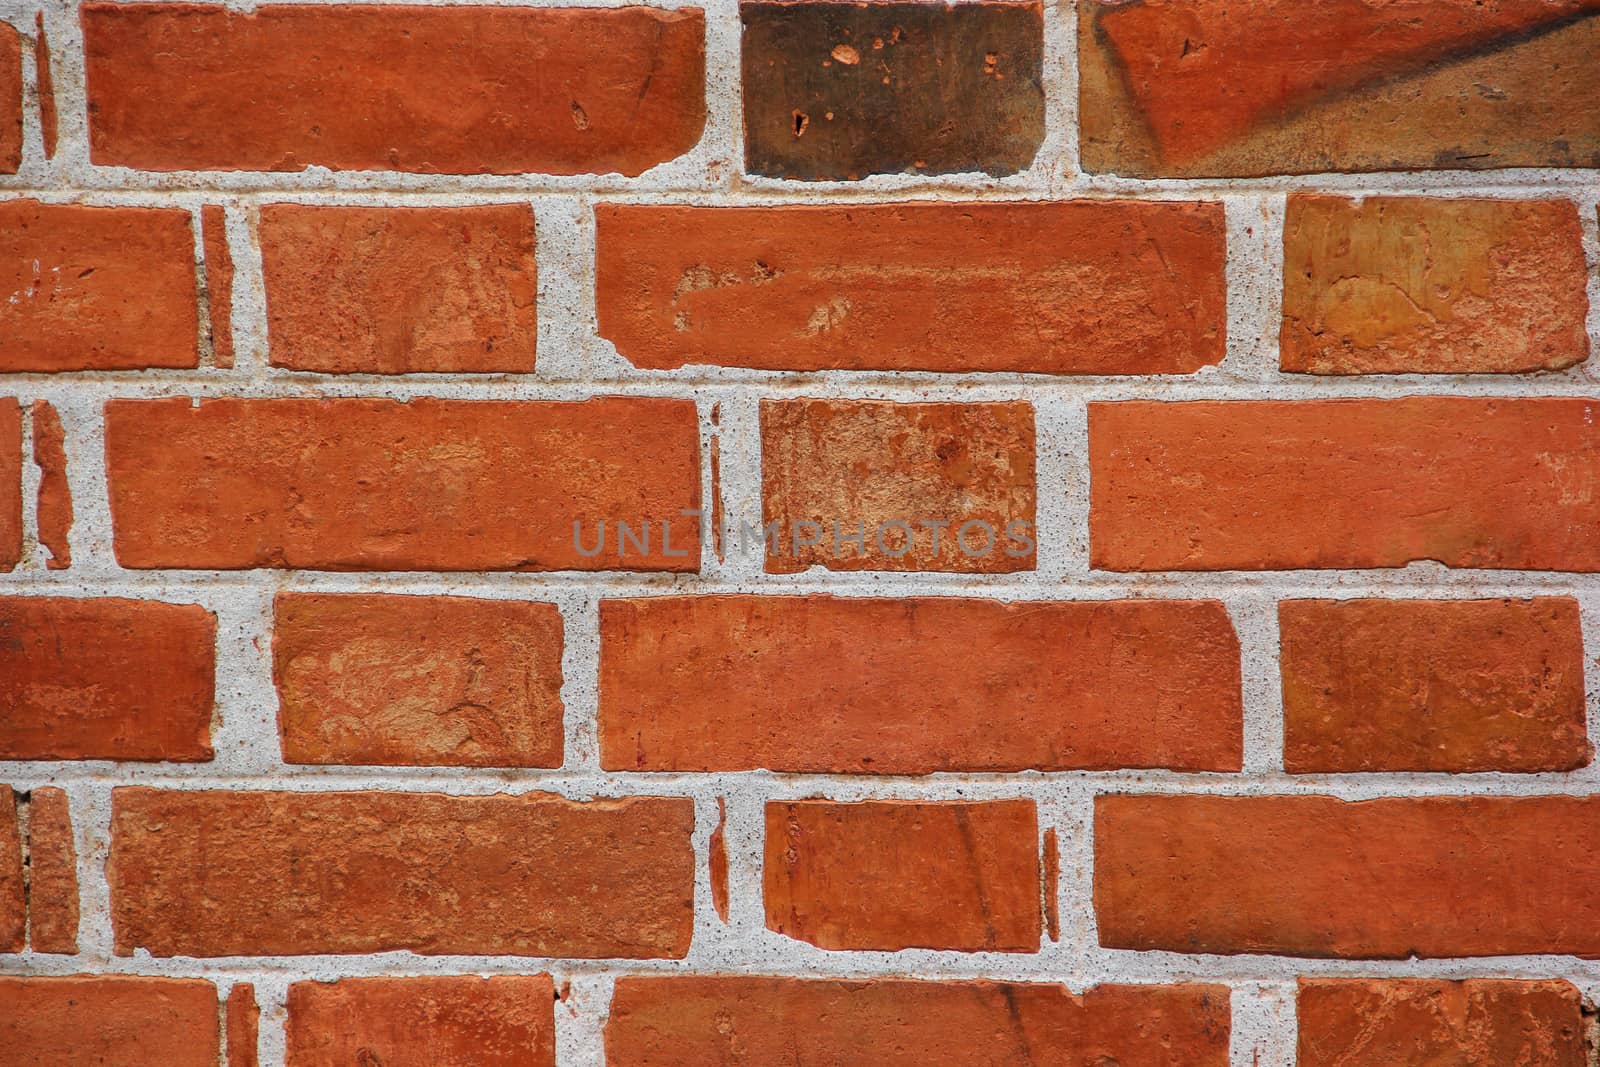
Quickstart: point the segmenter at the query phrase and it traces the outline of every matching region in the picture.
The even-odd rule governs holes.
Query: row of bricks
[[[749,1067],[823,1067],[854,1062],[913,1067],[1026,1063],[1136,1067],[1227,1067],[1232,1033],[1230,988],[1217,984],[1098,985],[1078,995],[1056,984],[979,981],[821,980],[757,976],[618,977],[601,1037],[610,1067],[695,1067],[732,1062]],[[1401,1063],[1483,1067],[1583,1067],[1587,1064],[1585,1007],[1577,989],[1561,980],[1300,979],[1295,997],[1299,1067],[1389,1067]],[[469,1063],[483,1067],[555,1067],[557,1018],[571,992],[542,975],[483,977],[464,975],[292,982],[287,988],[284,1034],[287,1067]],[[260,1017],[252,984],[235,983],[221,1007],[216,986],[203,979],[77,976],[57,978],[0,978],[0,997],[11,998],[22,1010],[0,1020],[0,1067],[82,1067],[113,1061],[126,1067],[215,1067],[225,1042],[227,1067],[257,1067]]]
[[[706,25],[699,8],[598,10],[267,5],[246,16],[214,5],[89,3],[80,9],[90,161],[147,170],[300,170],[309,166],[432,173],[639,173],[686,153],[700,141],[706,123]],[[1169,0],[1139,4],[1090,0],[1077,6],[1079,162],[1089,172],[1163,176],[1600,165],[1600,81],[1589,61],[1600,45],[1600,9],[1593,0],[1509,0],[1469,6],[1450,0],[1328,5],[1286,1]],[[1041,2],[961,4],[744,1],[740,3],[745,169],[776,178],[854,180],[877,172],[1014,174],[1034,164],[1047,130],[1045,12]],[[0,23],[0,171],[16,171],[23,151],[21,35]],[[43,19],[35,42],[44,149],[54,152],[57,122]]]
[[[1091,922],[1101,948],[1142,952],[1373,959],[1559,955],[1600,958],[1600,857],[1590,845],[1600,826],[1600,796],[1410,796],[1348,801],[1327,795],[1101,794],[1093,797],[1093,827],[1041,828],[1035,801],[779,800],[765,804],[759,906],[772,933],[831,952],[925,950],[1030,954]],[[227,957],[381,953],[608,959],[684,959],[695,935],[695,801],[657,795],[576,801],[545,794],[463,796],[416,792],[289,792],[116,787],[110,792],[109,911],[117,955]],[[76,952],[77,890],[70,828],[58,796],[42,806],[56,815],[34,826],[35,803],[0,785],[0,949],[41,952]],[[1092,905],[1060,908],[1060,838],[1092,831]],[[732,906],[725,813],[710,836],[706,865],[712,910],[727,924]],[[29,855],[18,844],[26,821]]]
[[[861,598],[713,595],[600,601],[598,737],[600,766],[619,771],[774,771],[881,775],[1134,768],[1240,771],[1243,723],[1239,642],[1221,602],[1179,600],[1004,603],[966,598]],[[1285,769],[1292,773],[1566,771],[1589,764],[1583,651],[1577,602],[1551,596],[1530,600],[1291,600],[1279,604]],[[275,600],[272,651],[282,755],[289,764],[561,767],[564,759],[563,621],[556,605],[529,601],[360,594],[280,594]],[[216,618],[202,607],[143,600],[0,597],[0,760],[212,760]]]
[[[1031,402],[924,403],[796,398],[760,402],[761,516],[723,513],[718,436],[711,437],[710,517],[702,509],[701,425],[692,399],[610,396],[578,401],[176,398],[108,401],[104,407],[104,454],[115,559],[124,568],[446,571],[701,571],[703,549],[766,552],[766,571],[913,571],[994,574],[1036,570],[1039,550],[1064,551],[1054,528],[1040,528],[1034,407]],[[1474,398],[1424,397],[1293,401],[1094,402],[1087,404],[1088,564],[1112,572],[1391,568],[1429,559],[1451,567],[1588,572],[1600,571],[1600,401],[1586,397]],[[11,570],[22,557],[23,411],[15,399],[0,397],[0,569]],[[71,511],[55,419],[34,442],[44,456],[39,531],[44,542],[66,544]],[[1046,508],[1066,501],[1068,487],[1044,485]]]
[[[699,365],[784,370],[844,369],[1073,374],[1189,374],[1221,362],[1227,350],[1226,223],[1219,202],[1068,202],[721,207],[602,204],[595,208],[597,330],[637,367],[660,370]],[[1573,201],[1297,196],[1286,207],[1280,366],[1284,371],[1320,374],[1528,372],[1568,367],[1588,358],[1586,268],[1577,206]],[[527,204],[417,208],[267,204],[254,216],[265,289],[267,358],[271,366],[328,373],[528,373],[535,370],[537,283],[534,218]],[[0,290],[12,290],[0,313],[0,372],[192,367],[203,363],[193,228],[186,209],[66,205],[0,200]],[[232,366],[232,265],[222,206],[202,207],[209,361]]]

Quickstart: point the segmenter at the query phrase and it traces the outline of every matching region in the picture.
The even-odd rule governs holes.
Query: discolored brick
[[[974,171],[1000,176],[1028,169],[1043,139],[1044,122],[1042,5],[1036,1],[986,0],[952,5],[922,2],[839,3],[826,0],[745,0],[740,5],[746,170],[756,175],[807,180],[853,180],[879,173],[939,174]]]
[[[1377,197],[1358,200],[1300,193],[1289,198],[1286,223],[1281,366],[1285,371],[1321,374],[1424,373],[1504,373],[1562,369],[1588,358],[1586,268],[1576,206],[1567,200],[1530,201]]]
[[[58,132],[58,119],[54,92],[51,57],[42,10],[36,14],[35,25],[34,52],[41,133],[45,158],[50,159],[55,156]]]
[[[0,1002],[11,1010],[0,1011],[0,1067],[106,1067],[216,1067],[220,1046],[219,1008],[216,988],[211,982],[198,979],[122,976],[37,977],[0,975]]]
[[[267,309],[270,362],[275,366],[328,373],[531,372],[535,369],[536,289],[534,217],[527,204],[450,207],[359,207],[270,204],[261,209],[260,228]]]
[[[1073,374],[1188,374],[1222,360],[1226,334],[1225,223],[1221,204],[1095,200],[1051,203],[906,203],[889,205],[733,207],[597,204],[597,295],[600,332],[637,366],[669,370],[692,364],[802,370],[834,369]]]

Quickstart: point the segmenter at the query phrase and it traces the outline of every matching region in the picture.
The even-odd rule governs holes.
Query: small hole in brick
[[[809,125],[809,117],[796,109],[793,113],[793,128],[794,136],[801,137]]]

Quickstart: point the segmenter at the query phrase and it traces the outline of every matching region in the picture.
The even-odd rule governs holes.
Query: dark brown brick
[[[746,168],[756,175],[807,180],[855,180],[869,174],[904,172],[934,174],[976,171],[1002,176],[1028,168],[1043,138],[1042,4],[986,1],[952,5],[914,2],[856,3],[749,0],[741,4]]]

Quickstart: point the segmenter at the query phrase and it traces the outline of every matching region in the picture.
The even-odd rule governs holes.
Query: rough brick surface
[[[155,956],[291,955],[406,950],[427,954],[669,958],[684,956],[691,936],[694,860],[688,844],[694,815],[687,799],[635,798],[577,803],[545,795],[448,796],[424,793],[297,793],[250,791],[173,791],[128,787],[113,793],[112,842],[108,873],[117,952],[145,949]]]
[[[695,771],[769,769],[778,771],[888,774],[1163,767],[1192,770],[1238,770],[1242,740],[1239,648],[1225,609],[1218,601],[1035,602],[1008,604],[976,599],[699,596],[606,600],[601,604],[600,739],[602,766],[619,770]]]
[[[698,9],[555,9],[386,5],[267,5],[245,15],[209,5],[90,3],[83,7],[92,161],[149,170],[383,170],[454,174],[519,172],[636,174],[685,152],[699,140],[704,122],[704,17]]]
[[[205,205],[201,212],[207,300],[209,311],[209,326],[213,365],[222,368],[233,367],[234,347],[232,329],[234,266],[226,232],[226,217],[224,209],[217,205]]]
[[[261,210],[261,237],[271,363],[277,367],[334,373],[483,372],[532,372],[535,366],[536,290],[534,215],[526,204],[441,208],[328,207],[273,203]]]
[[[1600,571],[1600,425],[1595,424],[1600,401],[1580,398],[1475,399],[1445,396],[1392,399],[1167,403],[1139,401],[1089,404],[1090,550],[1093,567],[1116,571],[1398,567],[1424,559],[1456,567]]]
[[[80,913],[74,838],[68,798],[60,788],[42,787],[31,790],[28,804],[29,908],[29,945],[36,952],[68,954],[76,953]]]
[[[71,566],[70,536],[74,515],[67,470],[64,429],[55,407],[46,401],[34,401],[32,406],[33,460],[41,471],[36,500],[36,520],[39,543],[49,552],[47,567],[51,570],[67,569]]]
[[[289,567],[335,570],[698,570],[698,525],[679,513],[700,506],[700,469],[695,409],[687,399],[599,398],[581,402],[465,402],[419,399],[406,403],[373,399],[184,400],[112,401],[106,405],[106,450],[117,558],[124,567],[250,568]],[[651,525],[648,553],[610,537],[598,555],[582,554],[573,523],[585,523],[582,546],[592,547],[596,525],[604,520],[611,535],[618,520]],[[660,536],[662,522],[673,523],[670,555]]]
[[[23,143],[23,98],[21,36],[9,23],[0,22],[0,174],[11,174],[17,171],[21,163]]]
[[[850,180],[881,173],[937,174],[974,171],[1003,176],[1029,168],[1044,135],[1042,4],[991,0],[955,5],[915,2],[836,3],[807,0],[744,0],[740,5],[746,170],[779,178]]]
[[[225,1010],[227,1067],[259,1067],[259,1027],[260,1013],[252,983],[236,983],[228,994]]]
[[[1483,979],[1462,981],[1301,979],[1298,996],[1298,1067],[1386,1067],[1393,1064],[1437,1064],[1443,1067],[1499,1067],[1510,1064],[1537,1064],[1543,1067],[1583,1067],[1588,1061],[1582,1000],[1577,989],[1566,981],[1518,981]]]
[[[1567,796],[1505,797],[1402,797],[1353,802],[1318,796],[1104,795],[1096,799],[1094,901],[1101,945],[1111,948],[1221,954],[1258,953],[1319,957],[1386,958],[1553,954],[1600,957],[1600,899],[1593,891],[1600,859],[1588,842],[1600,827],[1600,798]]]
[[[296,982],[289,987],[286,1067],[342,1067],[347,1064],[410,1067],[467,1064],[477,1067],[555,1067],[553,1003],[556,995],[549,975],[480,978],[475,976],[345,979],[334,982]]]
[[[1222,360],[1226,327],[1224,218],[1218,203],[1078,201],[1069,203],[748,207],[723,208],[605,204],[596,206],[599,331],[638,367],[672,369],[693,364],[800,370],[859,369],[1086,374],[1187,374]]]
[[[103,1067],[217,1067],[220,1041],[217,989],[205,980],[123,976],[31,977],[0,975],[0,1002],[11,1009],[0,1013],[0,1067]]]
[[[273,656],[284,757],[290,763],[555,767],[561,765],[563,741],[561,687],[562,619],[554,604],[447,597],[283,594],[275,602]]]
[[[1592,0],[1496,0],[1468,5],[1450,0],[1332,1],[1265,0],[1243,5],[1221,0],[1157,0],[1137,4],[1092,0],[1079,6],[1080,115],[1085,169],[1134,176],[1255,175],[1314,172],[1600,166],[1600,78],[1588,61],[1600,40],[1600,6]]]
[[[824,1067],[852,1062],[896,1067],[1001,1067],[1006,1064],[1035,1063],[1079,1067],[1113,1063],[1126,1067],[1224,1067],[1229,1061],[1229,991],[1223,985],[1099,985],[1076,996],[1060,985],[988,982],[927,982],[892,979],[829,981],[785,978],[680,976],[618,978],[605,1033],[606,1062],[613,1067],[681,1067],[726,1061],[731,1054],[750,1067]]]
[[[830,570],[949,571],[968,573],[1001,573],[1032,569],[1036,550],[1034,408],[1027,402],[983,404],[917,404],[799,399],[761,402],[763,524],[779,523],[778,537],[767,540],[766,570],[775,573],[800,572],[815,564]],[[860,544],[844,539],[853,534],[862,539]]]
[[[1289,198],[1286,224],[1281,368],[1320,374],[1514,372],[1565,368],[1588,357],[1586,268],[1576,205],[1566,200],[1526,201],[1382,197],[1357,200],[1299,193]]]
[[[0,953],[22,952],[26,946],[27,904],[21,833],[18,815],[17,796],[10,785],[0,785]]]
[[[893,951],[916,947],[973,951],[1034,952],[1039,948],[1041,928],[1039,838],[1033,800],[975,803],[872,802],[847,804],[816,800],[767,804],[763,884],[767,928],[826,949]]]
[[[34,55],[36,70],[37,91],[42,139],[45,158],[50,159],[55,156],[58,134],[58,118],[55,103],[51,56],[42,10],[35,18]]]
[[[0,709],[0,759],[96,759],[204,761],[213,758],[210,736],[213,708],[216,620],[204,607],[119,598],[71,598],[0,596]]]
[[[1369,771],[1566,771],[1588,764],[1583,647],[1578,602],[1568,597],[1518,601],[1296,600],[1279,604],[1286,769],[1293,773]]]
[[[198,364],[198,302],[193,230],[189,212],[182,209],[45,204],[33,199],[0,200],[0,289],[10,296],[0,301],[0,372],[193,367]]]
[[[23,452],[22,420],[20,402],[14,397],[0,397],[0,573],[10,572],[22,558],[22,474]]]

